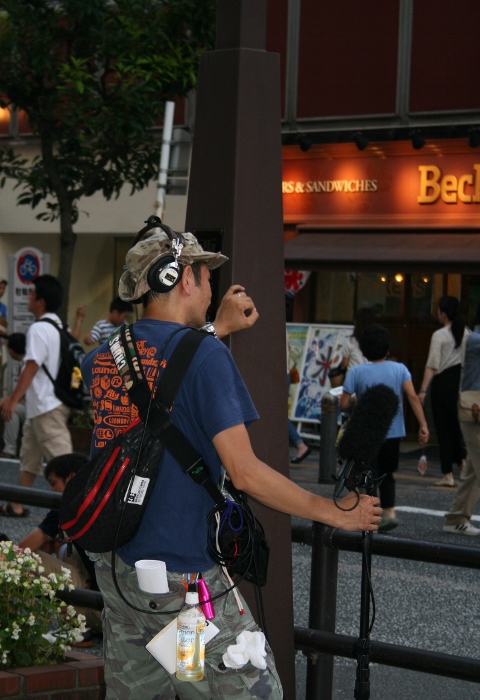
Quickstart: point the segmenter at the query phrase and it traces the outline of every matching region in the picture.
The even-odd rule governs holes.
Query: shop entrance
[[[312,274],[304,290],[295,297],[292,319],[299,322],[351,324],[357,308],[373,308],[377,321],[388,328],[390,334],[391,358],[406,364],[411,373],[414,387],[419,390],[428,353],[432,333],[440,327],[436,315],[438,300],[445,293],[461,298],[462,280],[461,275],[430,272],[415,273],[371,271],[339,272],[318,270]],[[468,307],[473,305],[469,298],[478,292],[480,301],[480,277],[471,276],[469,285],[464,284],[464,296],[465,316],[468,324]],[[411,439],[416,439],[418,426],[407,401],[405,417],[407,434]]]

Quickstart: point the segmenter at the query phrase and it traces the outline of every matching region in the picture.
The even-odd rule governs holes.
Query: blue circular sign
[[[39,276],[40,268],[40,262],[38,256],[32,251],[25,251],[19,258],[17,262],[17,273],[18,277],[23,284],[30,284]]]

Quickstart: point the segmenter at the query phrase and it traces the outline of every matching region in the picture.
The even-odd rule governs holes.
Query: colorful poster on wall
[[[300,373],[302,369],[309,326],[308,324],[287,324],[287,362],[290,375],[290,384],[288,398],[288,414],[290,418],[293,414],[293,409],[296,403],[296,398],[300,384]]]
[[[299,383],[291,384],[289,396],[289,418],[294,421],[311,422],[318,422],[321,414],[321,403],[323,394],[331,388],[328,373],[329,369],[339,365],[342,355],[342,349],[346,337],[353,333],[353,325],[293,324],[288,323],[287,330],[290,360],[290,370],[295,360],[299,373]]]

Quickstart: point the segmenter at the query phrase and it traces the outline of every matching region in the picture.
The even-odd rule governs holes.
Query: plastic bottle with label
[[[424,476],[427,470],[427,459],[425,454],[422,454],[419,460],[418,466],[418,470],[421,475]]]
[[[189,584],[185,600],[185,606],[178,616],[177,621],[177,651],[176,676],[179,680],[193,682],[202,680],[204,675],[205,641],[205,617],[199,605],[199,598],[196,584]]]

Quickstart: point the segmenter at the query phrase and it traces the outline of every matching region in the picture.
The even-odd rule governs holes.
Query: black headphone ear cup
[[[173,255],[167,255],[159,260],[150,267],[147,274],[147,282],[151,290],[158,293],[166,293],[170,291],[177,285],[181,278],[183,270],[182,266],[178,263]]]

